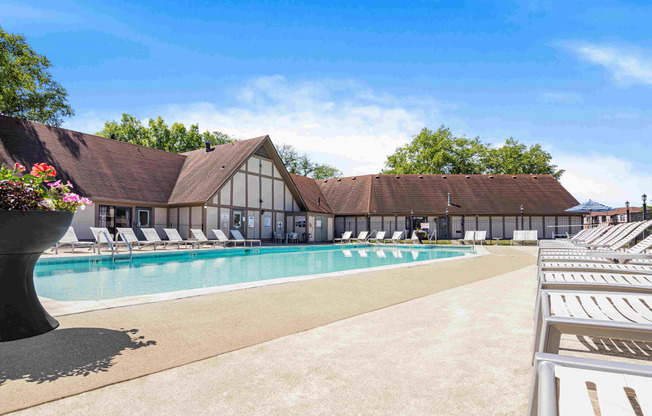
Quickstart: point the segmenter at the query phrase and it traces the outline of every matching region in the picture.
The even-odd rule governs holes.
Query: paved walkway
[[[22,414],[455,414],[522,414],[525,409],[531,368],[529,362],[534,292],[534,249],[495,248],[491,256],[382,273],[303,282],[62,317],[65,328],[0,350],[0,362],[14,364],[0,368],[0,404],[5,410],[33,406],[40,401],[69,397],[25,410]],[[48,358],[57,362],[47,366]]]

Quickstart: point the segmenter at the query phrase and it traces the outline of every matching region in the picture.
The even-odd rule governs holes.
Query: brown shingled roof
[[[371,183],[372,175],[364,175],[364,176],[341,178],[337,178],[325,180],[316,180],[320,189],[325,196],[334,212],[339,215],[350,214],[366,214],[370,212],[369,208],[369,204],[371,193]]]
[[[222,185],[248,158],[262,143],[269,136],[261,136],[256,138],[229,143],[217,146],[208,153],[204,148],[184,153],[186,160],[169,199],[169,204],[205,203]]]
[[[480,214],[513,215],[520,214],[520,207],[523,203],[525,215],[551,215],[568,214],[563,211],[579,203],[550,175],[366,175],[338,180],[317,181],[320,188],[337,214],[405,214],[412,211],[416,214],[444,213],[448,207],[450,214]],[[447,206],[450,191],[452,206]]]
[[[312,212],[333,213],[333,211],[324,195],[323,194],[314,179],[294,174],[290,174],[302,197],[307,206],[308,210]]]
[[[78,193],[95,198],[157,204],[166,204],[186,158],[185,156],[83,133],[0,115],[0,162],[10,166],[17,162],[29,167],[36,163],[45,162],[54,166],[60,178],[71,181]]]

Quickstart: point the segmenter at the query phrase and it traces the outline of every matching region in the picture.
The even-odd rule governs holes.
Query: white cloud
[[[589,43],[582,43],[580,44],[567,44],[567,47],[579,56],[579,57],[592,63],[600,65],[609,70],[616,81],[622,84],[631,84],[635,83],[652,85],[652,56],[647,52],[628,47],[617,47],[593,44]]]
[[[335,164],[348,175],[375,173],[383,168],[386,157],[416,134],[426,125],[436,125],[440,123],[436,110],[437,102],[411,97],[400,99],[387,95],[378,95],[353,80],[327,80],[290,83],[286,78],[279,76],[268,76],[250,80],[243,87],[231,91],[237,105],[225,108],[213,103],[166,106],[158,110],[164,119],[184,122],[185,124],[198,123],[201,129],[217,130],[243,138],[269,134],[275,144],[286,143],[313,154],[318,161],[337,160]]]
[[[629,161],[610,156],[604,156],[593,153],[585,155],[569,155],[554,158],[554,163],[566,170],[560,182],[578,201],[584,202],[589,199],[615,207],[623,207],[626,200],[634,206],[640,206],[642,193],[651,193],[652,172],[638,169]]]

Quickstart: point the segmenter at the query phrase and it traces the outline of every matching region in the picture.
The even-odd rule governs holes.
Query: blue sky
[[[581,5],[552,1],[458,2],[435,1],[367,2],[248,1],[226,2],[157,2],[134,4],[124,2],[28,1],[0,1],[0,25],[9,32],[24,34],[32,47],[52,60],[52,74],[69,90],[69,101],[78,113],[63,126],[92,133],[101,129],[104,121],[119,118],[124,111],[144,119],[161,115],[169,122],[199,123],[201,129],[219,130],[244,138],[269,133],[275,143],[289,143],[312,154],[316,160],[336,165],[349,175],[380,171],[386,156],[425,126],[435,129],[443,123],[455,132],[498,144],[511,136],[528,144],[541,143],[567,172],[561,182],[579,199],[591,198],[621,206],[626,199],[639,204],[642,192],[652,193],[652,25],[652,6],[643,2],[591,2]]]

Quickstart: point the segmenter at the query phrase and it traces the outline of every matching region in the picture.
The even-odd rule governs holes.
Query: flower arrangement
[[[38,163],[33,165],[31,172],[27,174],[25,167],[17,162],[11,170],[3,164],[0,167],[0,209],[26,211],[30,210],[51,211],[69,211],[74,212],[78,209],[83,210],[87,206],[93,202],[70,191],[74,187],[68,180],[65,184],[60,180],[56,180],[56,170],[45,163]]]

